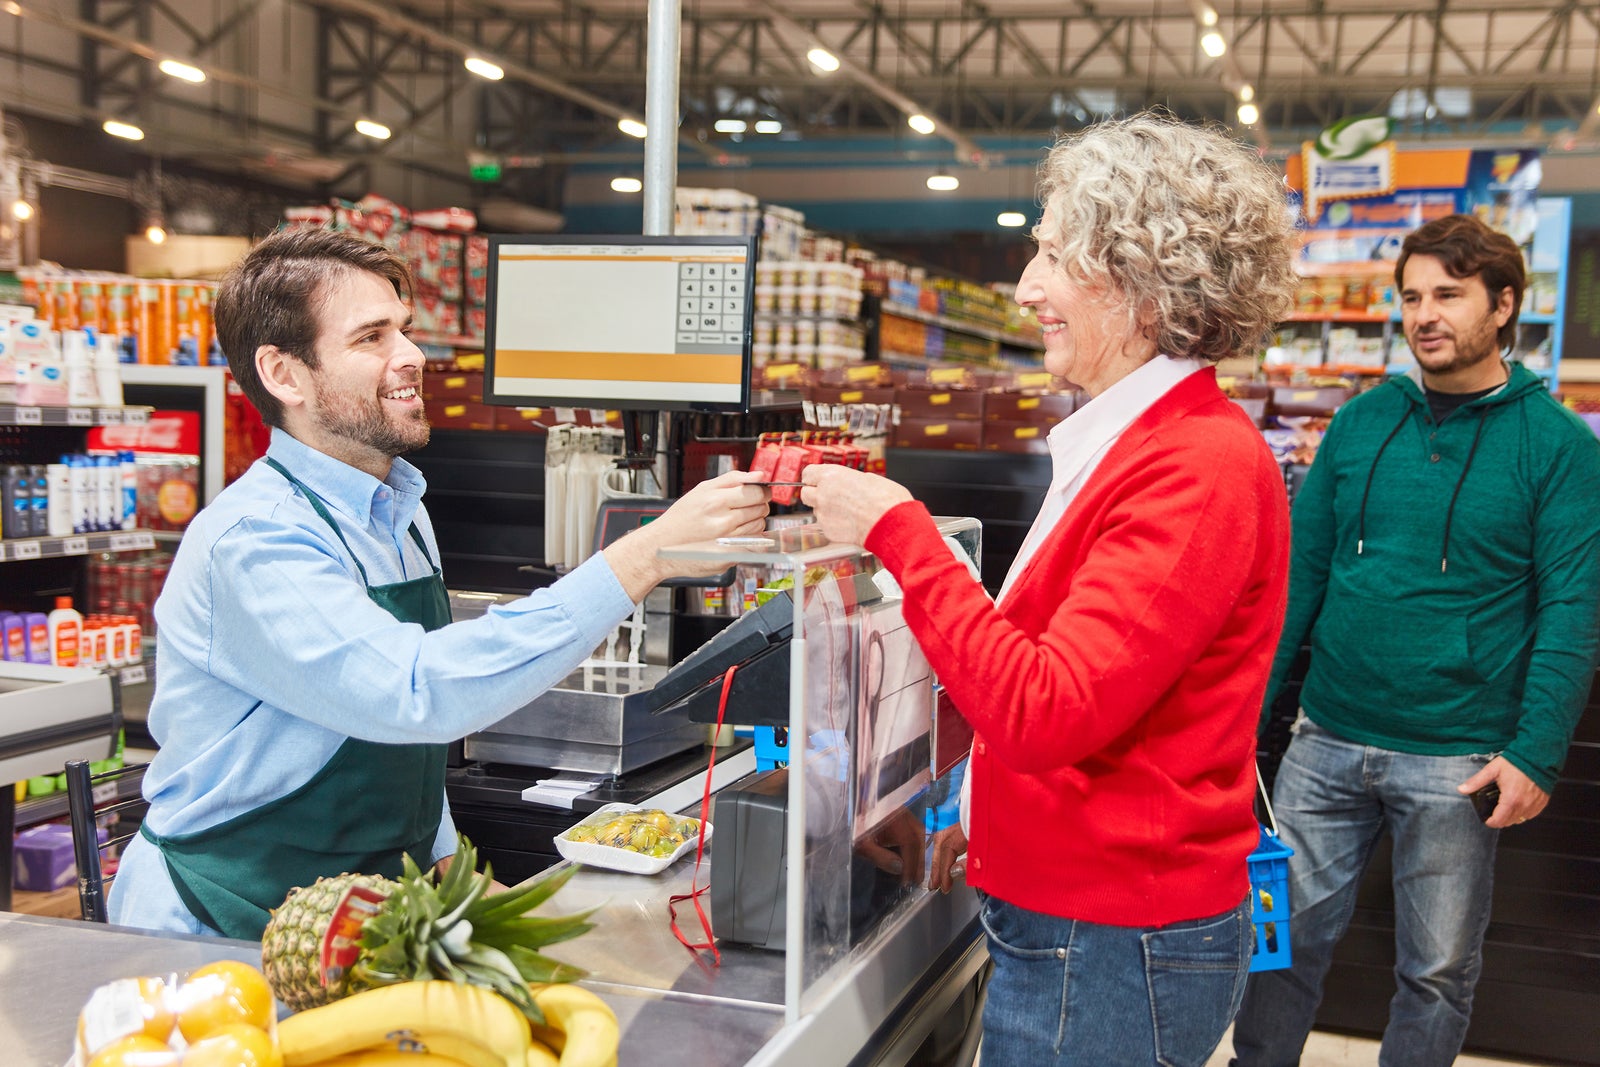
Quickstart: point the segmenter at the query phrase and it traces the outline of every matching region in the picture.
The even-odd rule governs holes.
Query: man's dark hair
[[[361,270],[388,280],[401,300],[409,297],[411,280],[407,265],[392,251],[347,233],[317,229],[279,230],[256,245],[223,279],[215,301],[214,316],[218,339],[236,381],[268,426],[282,426],[283,405],[262,385],[254,362],[259,346],[273,345],[315,370],[319,362],[316,347],[319,318],[331,280]]]
[[[1513,295],[1512,314],[1498,332],[1498,342],[1503,351],[1514,345],[1518,318],[1526,284],[1526,270],[1521,249],[1510,237],[1491,228],[1474,216],[1454,213],[1427,223],[1405,237],[1395,268],[1396,289],[1403,289],[1404,266],[1413,254],[1435,256],[1451,276],[1462,279],[1480,276],[1489,296],[1491,308],[1496,307],[1501,293],[1509,288]]]

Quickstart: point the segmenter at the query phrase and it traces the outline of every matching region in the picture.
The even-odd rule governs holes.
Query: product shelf
[[[152,409],[147,407],[104,407],[37,405],[22,405],[11,403],[0,403],[0,426],[86,427],[130,424],[137,425],[147,423]]]
[[[154,549],[156,541],[154,533],[148,530],[125,530],[60,537],[23,538],[0,541],[0,562],[79,556],[97,552],[120,552]]]
[[[17,830],[68,817],[68,799],[65,791],[59,790],[49,794],[24,799],[15,805],[15,826]],[[142,788],[143,770],[97,786],[94,790],[94,803],[98,805],[116,800],[132,799],[139,796]]]
[[[881,313],[948,329],[995,341],[1013,347],[1042,351],[1043,343],[1022,337],[986,325],[936,314],[886,299],[881,304]]]
[[[412,341],[419,346],[428,345],[436,347],[482,351],[485,343],[483,338],[466,335],[447,335],[414,330],[409,335]]]

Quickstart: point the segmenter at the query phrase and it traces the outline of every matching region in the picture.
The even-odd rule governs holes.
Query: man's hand
[[[856,851],[879,869],[899,876],[902,884],[911,885],[921,883],[925,841],[922,825],[906,808],[900,808],[887,822],[857,844]]]
[[[910,492],[898,484],[884,477],[833,464],[813,464],[802,469],[801,502],[814,510],[818,522],[830,542],[861,545],[872,528],[884,514],[898,504],[912,499]]]
[[[603,554],[628,596],[637,604],[661,581],[671,577],[715,575],[728,567],[726,563],[660,559],[658,555],[660,548],[698,542],[713,541],[721,537],[760,535],[765,529],[770,491],[761,485],[761,474],[733,471],[700,483],[688,492],[657,519],[610,544]]]
[[[959,822],[934,834],[930,870],[929,889],[947,893],[953,888],[955,878],[964,878],[965,868],[963,863],[958,863],[958,859],[965,856],[968,846],[968,840]]]
[[[1464,795],[1470,794],[1492,783],[1497,783],[1500,791],[1500,800],[1485,825],[1491,828],[1501,829],[1526,822],[1541,813],[1551,797],[1511,762],[1497,756],[1464,783],[1457,786],[1458,791]]]

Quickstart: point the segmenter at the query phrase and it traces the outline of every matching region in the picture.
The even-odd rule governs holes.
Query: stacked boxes
[[[334,200],[328,205],[313,205],[286,209],[284,222],[291,227],[324,227],[351,232],[396,251],[407,263],[413,277],[413,328],[422,335],[478,343],[484,338],[487,261],[487,239],[474,234],[476,219],[470,210],[451,208],[414,213],[382,197],[370,195],[357,202]]]

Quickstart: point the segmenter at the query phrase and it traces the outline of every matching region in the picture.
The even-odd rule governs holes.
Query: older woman
[[[1280,472],[1254,425],[1217,387],[1214,361],[1255,348],[1291,303],[1294,226],[1280,180],[1253,152],[1216,131],[1145,115],[1094,127],[1057,144],[1044,164],[1037,254],[1024,271],[1016,295],[1043,325],[1046,368],[1085,390],[1092,399],[1050,432],[1054,481],[996,604],[942,542],[926,509],[893,481],[832,466],[809,467],[802,495],[831,539],[865,545],[901,583],[906,618],[942,683],[977,731],[967,774],[971,811],[935,841],[932,886],[948,889],[953,858],[965,851],[967,881],[983,892],[982,914],[995,967],[984,1017],[984,1065],[1205,1063],[1241,999],[1253,943],[1245,861],[1258,839],[1253,812],[1255,726],[1283,614],[1287,568],[1287,508]]]

